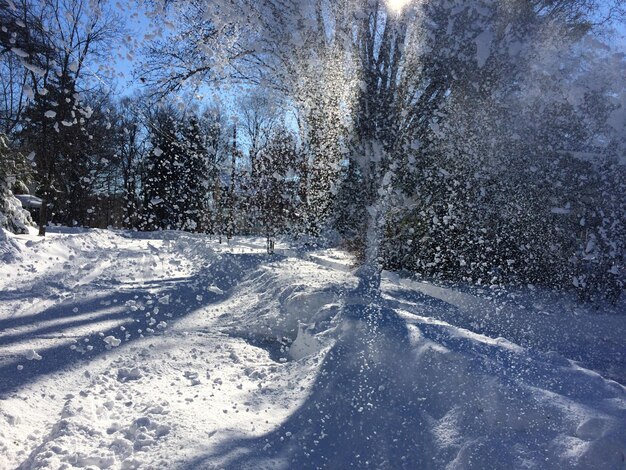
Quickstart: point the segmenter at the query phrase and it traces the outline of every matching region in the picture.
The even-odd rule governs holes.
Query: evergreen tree
[[[70,76],[54,77],[50,76],[41,92],[36,94],[24,113],[25,123],[20,133],[20,138],[25,149],[34,152],[36,165],[36,178],[39,183],[37,193],[43,201],[40,217],[40,232],[45,233],[45,226],[53,215],[56,222],[74,226],[77,220],[85,220],[87,196],[84,184],[89,175],[87,160],[83,159],[85,146],[89,141],[89,136],[84,126],[85,120],[91,117],[91,108],[83,109],[77,97],[75,83]]]
[[[184,218],[182,228],[184,230],[203,232],[207,230],[209,223],[208,195],[210,186],[210,161],[209,152],[206,146],[198,118],[192,117],[186,125],[182,133],[184,141],[183,167],[181,175],[182,179],[180,183],[181,199],[184,205]]]
[[[211,135],[216,132],[209,123],[207,132],[203,131],[201,121],[196,115],[181,125],[181,119],[173,109],[167,107],[162,109],[154,116],[150,125],[150,140],[152,149],[145,163],[145,173],[143,181],[144,219],[147,229],[167,229],[193,231],[210,231],[213,225],[209,205],[209,193],[214,190],[213,186],[217,168],[216,161],[219,150],[219,135]]]
[[[151,230],[162,229],[178,229],[182,228],[181,205],[181,189],[180,184],[183,171],[183,163],[179,160],[183,152],[183,146],[179,140],[177,118],[172,109],[164,108],[157,111],[150,124],[150,138],[152,149],[145,163],[145,172],[142,184],[144,207],[144,223],[146,228]]]
[[[0,134],[0,227],[8,230],[14,233],[26,233],[29,225],[33,224],[29,213],[23,209],[20,201],[15,198],[12,191],[13,188],[24,188],[30,176],[30,169],[27,161],[21,154],[14,152],[9,148],[7,139],[4,135]]]
[[[137,114],[136,106],[137,100],[125,97],[118,105],[114,134],[115,161],[119,171],[119,176],[122,192],[122,226],[129,228],[139,228],[141,202],[139,198],[139,185],[141,178],[141,163],[145,156],[145,133]]]
[[[259,154],[254,178],[256,205],[259,212],[262,233],[266,236],[268,252],[272,252],[276,235],[284,233],[292,226],[297,223],[298,205],[298,187],[299,181],[297,171],[301,157],[294,137],[285,130],[279,130],[273,135],[265,149]]]

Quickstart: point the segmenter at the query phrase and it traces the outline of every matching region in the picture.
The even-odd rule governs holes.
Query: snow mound
[[[12,263],[18,261],[20,258],[20,253],[21,251],[20,246],[14,239],[11,234],[6,231],[2,228],[0,228],[0,262],[7,263]],[[0,217],[2,217],[1,213]]]
[[[250,340],[255,344],[273,345],[286,351],[290,351],[288,355],[293,359],[299,359],[314,353],[327,345],[334,336],[343,293],[346,287],[354,287],[355,281],[349,273],[342,271],[328,271],[318,264],[308,260],[300,260],[296,263],[288,259],[262,266],[250,272],[232,293],[234,315],[226,319],[224,330],[232,335]],[[319,276],[319,270],[323,270],[323,276]],[[285,353],[280,357],[288,357]]]
[[[626,451],[626,393],[622,386],[558,357],[534,353],[504,340],[494,340],[436,321],[377,305],[348,304],[339,310],[335,322],[335,339],[328,349],[309,348],[311,342],[324,340],[301,327],[291,348],[298,347],[297,358],[317,350],[323,359],[316,380],[303,404],[275,430],[258,438],[235,439],[223,444],[207,461],[216,459],[226,468],[258,468],[261,462],[269,468],[526,468],[561,469],[623,468]]]
[[[623,468],[626,457],[626,388],[555,353],[543,353],[500,339],[491,338],[440,320],[400,309],[394,299],[363,299],[358,296],[355,279],[340,271],[322,277],[306,260],[298,263],[282,261],[256,269],[235,290],[231,315],[225,317],[226,331],[268,351],[278,363],[287,358],[304,364],[311,357],[322,363],[310,372],[317,376],[301,406],[274,430],[262,436],[234,438],[222,442],[216,451],[194,465],[218,462],[218,466],[231,469],[266,468],[524,468],[563,469]]]

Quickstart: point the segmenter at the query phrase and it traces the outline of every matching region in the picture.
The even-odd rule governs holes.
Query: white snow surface
[[[4,262],[5,263],[14,262],[18,259],[20,252],[20,245],[15,240],[13,234],[0,227],[0,263]],[[0,214],[0,223],[2,220],[2,214]]]
[[[450,469],[626,469],[626,326],[623,304],[611,311],[586,310],[565,295],[531,289],[511,291],[497,298],[488,290],[443,286],[384,273],[381,298],[370,300],[357,297],[351,257],[339,249],[302,250],[295,243],[277,242],[275,255],[266,255],[264,239],[239,238],[222,245],[204,236],[170,232],[140,233],[55,228],[42,240],[32,234],[0,237],[18,256],[0,258],[0,469],[203,469],[421,468]]]

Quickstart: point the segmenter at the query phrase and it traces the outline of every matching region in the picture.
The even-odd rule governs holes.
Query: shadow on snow
[[[67,343],[37,351],[43,359],[30,361],[20,357],[0,367],[0,398],[18,390],[23,386],[60,370],[97,358],[110,348],[103,340],[107,335],[122,339],[121,348],[140,338],[139,329],[145,334],[148,327],[155,329],[159,321],[170,323],[204,307],[224,300],[228,294],[222,295],[207,291],[206,286],[213,285],[226,292],[243,279],[246,274],[269,258],[265,255],[243,254],[222,254],[219,260],[186,278],[181,278],[156,294],[150,291],[150,287],[143,287],[79,301],[68,299],[37,314],[0,321],[0,329],[38,324],[65,319],[71,320],[24,333],[0,337],[0,355],[3,345],[21,342],[40,335],[63,339],[63,331],[72,327],[94,325],[106,320],[124,320],[113,327],[76,338],[76,349],[71,349]],[[125,303],[132,300],[139,304],[150,298],[155,302],[149,306],[150,311],[155,306],[159,307],[159,313],[147,316],[148,309],[132,311]],[[72,317],[90,314],[88,318],[71,321]],[[170,301],[165,304],[157,302],[157,298],[167,297]],[[111,311],[124,307],[123,313]],[[163,284],[168,285],[170,280],[166,279]],[[153,288],[156,282],[148,282]],[[20,363],[24,369],[17,370]],[[156,321],[151,325],[151,317]],[[88,345],[94,349],[87,350]]]
[[[375,305],[349,305],[343,311],[342,334],[326,356],[308,398],[292,415],[275,430],[258,438],[233,438],[222,444],[215,453],[197,458],[186,465],[184,469],[209,468],[216,462],[222,462],[217,467],[230,469],[263,468],[263,462],[271,468],[421,468],[420,462],[427,454],[431,439],[421,422],[423,415],[413,389],[418,374],[410,367],[406,367],[409,333],[405,323],[393,310]]]

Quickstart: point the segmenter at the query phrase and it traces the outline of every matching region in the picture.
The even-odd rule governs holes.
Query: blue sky
[[[141,84],[133,79],[133,70],[138,66],[144,41],[153,36],[166,36],[168,31],[154,25],[148,17],[147,10],[142,4],[144,0],[120,0],[113,3],[115,11],[122,15],[126,23],[128,34],[122,44],[113,45],[113,63],[106,65],[116,76],[112,87],[115,93],[120,96],[130,95],[141,89]],[[236,107],[237,91],[223,91],[219,92],[221,101],[220,106],[227,111],[233,112]],[[626,53],[626,25],[616,25],[616,33],[613,45]],[[213,105],[209,98],[201,98],[205,105]],[[212,96],[211,90],[202,90],[204,96]]]

